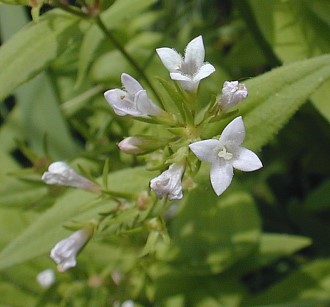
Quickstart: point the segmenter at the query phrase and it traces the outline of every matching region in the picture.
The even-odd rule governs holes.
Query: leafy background
[[[47,256],[51,247],[70,232],[65,226],[78,224],[114,208],[116,204],[109,200],[99,200],[86,192],[48,188],[39,179],[50,160],[66,160],[96,177],[101,177],[106,158],[110,161],[108,182],[113,190],[139,192],[145,189],[155,173],[144,170],[143,161],[120,153],[115,144],[125,136],[147,130],[149,126],[133,123],[130,119],[116,118],[107,107],[102,94],[105,89],[118,87],[121,72],[137,73],[93,21],[44,5],[38,20],[31,21],[31,9],[16,5],[30,3],[10,1],[0,5],[1,44],[0,51],[0,145],[1,168],[0,173],[0,304],[4,306],[112,306],[130,299],[140,306],[328,306],[330,301],[330,184],[329,173],[330,129],[329,83],[330,71],[330,3],[326,0],[175,1],[133,0],[103,1],[101,17],[109,30],[142,67],[157,89],[162,89],[154,76],[168,77],[154,53],[156,47],[171,46],[182,52],[187,42],[198,35],[203,35],[208,61],[217,67],[216,73],[201,83],[200,100],[207,102],[211,94],[219,94],[224,80],[244,80],[249,90],[249,99],[238,108],[247,128],[246,146],[258,152],[265,166],[261,171],[251,174],[235,174],[234,183],[222,197],[216,198],[209,185],[207,169],[203,169],[198,179],[198,188],[192,191],[179,203],[174,217],[169,216],[163,229],[154,228],[144,213],[131,206],[121,214],[114,215],[103,231],[97,234],[79,256],[77,267],[64,274],[56,273],[57,283],[47,290],[42,289],[35,280],[37,272],[55,266]],[[204,137],[216,135],[225,125],[221,122],[208,127]],[[32,11],[35,18],[36,7]]]

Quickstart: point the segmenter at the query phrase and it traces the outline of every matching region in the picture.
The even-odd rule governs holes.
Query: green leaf
[[[246,193],[240,192],[225,195],[219,199],[212,190],[211,192],[207,181],[207,189],[205,184],[201,184],[198,189],[187,195],[185,203],[173,221],[172,228],[170,234],[173,243],[172,250],[167,255],[174,255],[171,263],[178,269],[201,274],[210,273],[218,273],[226,269],[249,254],[256,248],[260,232],[260,223],[258,214],[253,201]]]
[[[330,52],[330,42],[329,38],[330,34],[329,19],[330,8],[328,0],[299,1],[284,1],[270,0],[266,2],[258,0],[252,0],[250,3],[259,26],[259,27],[266,39],[273,48],[278,57],[285,63],[296,61]],[[330,121],[330,104],[327,98],[329,95],[329,84],[322,87],[319,91],[312,96],[312,101],[321,114]],[[263,10],[260,10],[260,5],[263,5]]]
[[[330,103],[329,99],[330,93],[330,82],[328,79],[311,97],[312,100],[314,105],[323,116],[330,122]]]
[[[329,196],[330,186],[330,180],[328,180],[323,182],[320,186],[309,194],[306,198],[304,204],[304,208],[311,211],[320,212],[327,210],[329,210],[330,206],[330,200]]]
[[[296,252],[312,244],[312,242],[309,238],[298,236],[283,234],[273,234],[263,233],[260,242],[258,266],[263,266],[272,262],[279,258],[291,255]]]
[[[108,201],[98,202],[95,201],[96,196],[94,194],[79,190],[73,189],[68,191],[56,201],[55,205],[44,213],[28,227],[14,240],[10,242],[0,253],[0,270],[29,260],[43,254],[49,253],[50,249],[54,246],[56,242],[70,233],[62,227],[63,224],[74,221],[88,221],[96,216],[100,212],[106,210],[112,202]],[[110,175],[108,180],[110,189],[114,191],[123,192],[129,191],[133,193],[142,191],[148,186],[148,182],[152,173],[139,168],[128,169],[117,172]]]
[[[245,303],[246,306],[266,305],[270,302],[273,304],[281,304],[281,307],[290,303],[295,303],[295,306],[304,306],[299,304],[306,302],[306,303],[310,302],[311,306],[326,306],[324,300],[330,300],[330,260],[328,259],[314,261],[293,273],[282,281],[276,284],[259,295],[254,295],[253,299]]]
[[[26,14],[25,13],[25,9],[24,7],[9,5],[0,5],[0,28],[1,38],[3,43],[9,39],[9,38],[17,32],[29,21]]]
[[[50,63],[72,44],[75,38],[79,37],[80,30],[77,23],[79,19],[57,10],[53,10],[43,16],[38,23],[31,22],[10,39],[1,46],[0,51],[0,102],[21,84],[31,79],[41,71],[47,67]]]
[[[35,78],[18,89],[16,96],[22,116],[23,129],[22,133],[28,141],[32,149],[41,156],[45,154],[44,149],[44,143],[46,138],[48,152],[51,158],[55,160],[64,160],[72,158],[79,151],[79,147],[70,133],[66,122],[59,109],[56,95],[51,85],[47,74],[41,73]]]
[[[248,148],[254,149],[258,149],[268,143],[272,138],[285,124],[290,118],[299,108],[318,88],[322,84],[330,77],[330,55],[326,55],[294,63],[278,68],[246,82],[247,87],[249,91],[249,97],[246,102],[242,102],[239,106],[240,111],[247,129],[247,136],[244,143]]]

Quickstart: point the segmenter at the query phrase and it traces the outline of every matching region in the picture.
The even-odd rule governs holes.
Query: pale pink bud
[[[218,103],[218,105],[223,112],[225,112],[236,105],[241,101],[247,98],[248,97],[248,93],[247,89],[245,85],[236,81],[225,81],[222,90],[222,94]]]

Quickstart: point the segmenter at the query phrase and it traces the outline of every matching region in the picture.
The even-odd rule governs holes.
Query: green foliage
[[[329,123],[330,117],[329,91],[330,73],[330,7],[327,0],[172,1],[136,0],[83,1],[71,6],[63,1],[50,3],[53,7],[41,7],[41,2],[7,1],[0,5],[1,44],[0,51],[0,248],[0,281],[1,305],[12,306],[121,306],[126,300],[133,300],[136,306],[328,306],[330,299],[329,159],[330,143]],[[247,130],[243,146],[258,152],[264,166],[257,173],[243,174],[237,171],[230,187],[218,198],[210,186],[209,167],[201,164],[187,147],[193,141],[218,137],[228,122],[241,115]],[[197,95],[184,91],[168,74],[155,52],[156,48],[167,46],[182,52],[188,41],[202,34],[206,53],[205,60],[215,66],[216,73],[202,80]],[[146,89],[149,98],[166,111],[164,116],[149,117],[118,116],[109,108],[103,96],[105,89],[120,88],[120,74],[129,73]],[[95,233],[77,257],[77,266],[63,273],[55,272],[56,283],[46,290],[36,282],[36,275],[47,268],[56,269],[48,254],[55,244],[86,225],[95,225]],[[171,164],[180,162],[186,165],[182,183],[184,195],[182,200],[159,199],[150,189],[150,181]],[[94,191],[45,184],[40,178],[52,161],[66,161],[78,173],[94,182]],[[216,109],[223,81],[244,79],[250,95],[226,114]],[[161,149],[147,155],[131,156],[120,151],[117,145],[124,137],[136,135],[165,143]],[[33,7],[29,15],[23,5]]]

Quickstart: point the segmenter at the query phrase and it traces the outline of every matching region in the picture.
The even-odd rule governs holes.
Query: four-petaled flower
[[[181,178],[183,174],[185,167],[181,164],[175,163],[170,165],[168,170],[164,171],[162,174],[157,177],[153,178],[150,182],[150,186],[153,191],[155,191],[158,197],[161,198],[166,194],[170,200],[177,199],[181,199],[183,196],[182,191],[182,187]]]
[[[245,138],[245,129],[243,121],[241,117],[237,117],[225,127],[219,140],[215,139],[204,140],[193,143],[189,145],[190,148],[197,157],[201,160],[211,163],[210,177],[212,186],[215,192],[218,196],[224,192],[231,183],[233,175],[233,168],[243,171],[253,171],[262,167],[262,163],[255,153],[245,148],[240,146]]]
[[[171,79],[176,80],[181,84],[182,88],[188,91],[196,91],[198,87],[200,80],[205,78],[212,74],[215,70],[214,66],[208,63],[204,63],[205,53],[202,36],[198,36],[190,42],[188,44],[186,48],[184,58],[177,52],[173,49],[169,48],[160,48],[156,49],[157,53],[165,67],[167,68],[170,73]]]
[[[46,183],[52,185],[58,185],[69,186],[83,189],[88,190],[94,192],[99,192],[99,187],[94,183],[88,179],[76,173],[74,169],[73,169],[68,165],[64,162],[59,161],[53,163],[49,165],[48,171],[44,172],[41,179]]]
[[[238,104],[241,101],[247,98],[248,94],[248,93],[247,89],[245,85],[236,81],[225,81],[222,90],[222,94],[218,103],[219,108],[224,112]]]
[[[75,266],[76,264],[76,255],[87,242],[93,234],[93,227],[88,226],[75,232],[70,236],[58,242],[52,250],[51,249],[50,257],[56,262],[58,271],[63,272]]]
[[[156,116],[165,112],[162,109],[153,103],[148,97],[146,92],[143,88],[139,82],[129,75],[125,73],[121,74],[121,79],[124,90],[118,89],[112,89],[105,92],[104,96],[108,103],[113,109],[116,114],[120,116],[124,116],[126,115],[142,117]]]

